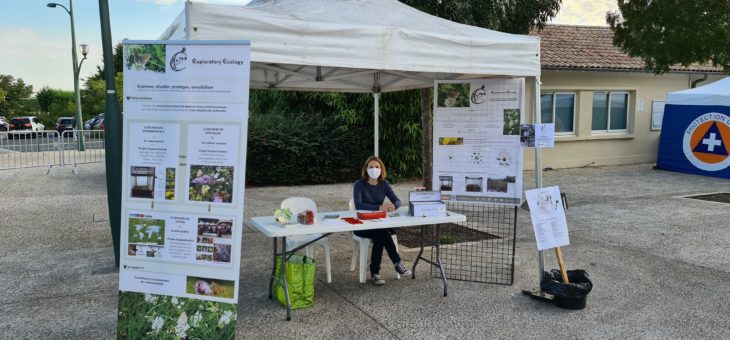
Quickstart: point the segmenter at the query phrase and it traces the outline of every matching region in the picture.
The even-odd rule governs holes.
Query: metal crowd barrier
[[[29,131],[22,131],[4,132],[0,133],[0,170],[5,169],[12,169],[38,167],[47,167],[47,173],[53,174],[53,166],[61,165],[59,150],[59,135],[57,131],[50,130],[37,132]]]
[[[68,164],[72,165],[72,174],[78,174],[77,165],[85,163],[94,163],[105,162],[105,142],[103,130],[69,130],[62,133],[61,137],[60,148],[59,152],[62,166]]]
[[[0,170],[39,167],[47,167],[47,174],[55,175],[52,167],[59,166],[72,165],[72,174],[78,174],[77,164],[105,162],[104,130],[73,130],[65,131],[61,134],[54,130],[45,130],[40,132],[24,131],[0,132]]]

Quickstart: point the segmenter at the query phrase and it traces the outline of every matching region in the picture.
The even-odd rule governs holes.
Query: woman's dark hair
[[[383,162],[379,157],[375,156],[370,156],[365,162],[362,168],[361,172],[361,176],[363,181],[367,181],[369,178],[368,172],[367,174],[368,165],[371,161],[375,161],[379,163],[381,172],[378,178],[377,177],[378,182],[383,182],[386,176],[386,170],[385,166]]]

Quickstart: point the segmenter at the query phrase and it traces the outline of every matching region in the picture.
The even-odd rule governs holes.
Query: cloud
[[[556,18],[552,20],[552,23],[559,24],[598,26],[607,26],[605,17],[607,11],[612,11],[617,9],[617,5],[615,0],[563,0],[561,8]]]

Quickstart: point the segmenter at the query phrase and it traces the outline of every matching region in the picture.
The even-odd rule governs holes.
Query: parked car
[[[6,119],[5,117],[0,117],[0,132],[4,132],[9,130],[9,124]]]
[[[84,123],[84,129],[86,130],[90,130],[95,129],[94,126],[98,125],[100,119],[104,119],[105,113],[101,113],[88,120]]]
[[[102,117],[93,124],[95,125],[92,125],[92,130],[104,130],[105,127],[104,122],[104,117]]]
[[[58,131],[59,135],[62,135],[64,131],[72,130],[75,128],[76,124],[76,119],[72,117],[59,117],[55,125],[55,130]]]
[[[18,131],[42,131],[46,128],[39,120],[36,116],[23,116],[19,117],[15,117],[11,119],[9,127],[9,132]],[[7,136],[11,139],[15,137],[12,133]],[[27,134],[18,134],[17,137],[23,136]],[[37,135],[35,134],[30,134],[32,138]]]

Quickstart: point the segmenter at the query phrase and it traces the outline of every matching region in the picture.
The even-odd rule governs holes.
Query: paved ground
[[[568,267],[587,269],[596,285],[584,311],[565,311],[521,295],[521,289],[537,287],[537,260],[534,239],[527,211],[518,211],[515,285],[507,286],[451,281],[449,297],[441,297],[441,281],[428,277],[426,266],[419,266],[419,280],[393,280],[391,272],[384,272],[389,282],[383,287],[357,284],[357,274],[347,271],[351,244],[348,235],[333,236],[333,284],[326,285],[322,266],[318,272],[315,307],[294,312],[292,322],[284,322],[285,310],[267,298],[270,240],[248,228],[244,234],[237,336],[242,339],[282,338],[389,339],[565,338],[606,339],[728,338],[730,333],[730,260],[729,205],[681,198],[685,195],[730,190],[730,181],[655,170],[650,165],[555,170],[544,174],[544,185],[559,185],[569,196],[571,205],[568,214],[571,245],[563,249]],[[80,165],[80,176],[72,176],[69,168],[57,169],[55,177],[45,176],[45,169],[0,170],[0,339],[98,339],[115,337],[118,275],[108,269],[114,264],[107,216],[104,164]],[[345,210],[350,193],[350,184],[297,187],[252,188],[246,191],[246,217],[267,214],[284,198],[297,195],[311,196],[322,210]],[[395,186],[401,197],[417,183],[402,183]],[[532,172],[526,172],[526,187],[533,187]],[[550,253],[545,260],[550,267],[557,266]],[[404,258],[410,261],[415,254],[406,254]]]

